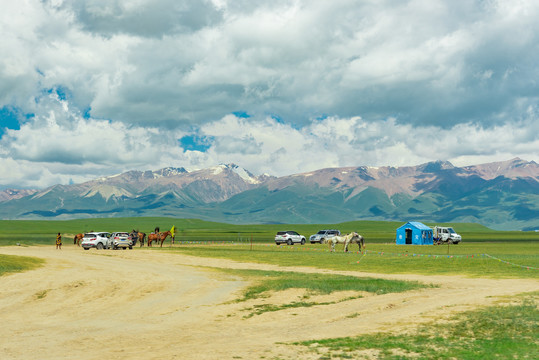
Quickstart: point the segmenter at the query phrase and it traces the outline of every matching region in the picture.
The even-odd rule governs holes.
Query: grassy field
[[[237,225],[211,222],[194,219],[184,219],[144,217],[140,218],[110,218],[48,221],[42,220],[0,220],[0,245],[13,245],[17,243],[31,244],[48,244],[54,241],[55,234],[59,232],[63,234],[65,243],[73,234],[94,231],[129,231],[136,229],[143,232],[150,233],[158,225],[162,231],[168,230],[174,225],[177,230],[177,238],[183,241],[231,241],[248,243],[252,242],[272,242],[277,231],[283,230],[295,230],[307,237],[322,229],[339,229],[343,233],[357,231],[365,237],[368,243],[394,243],[396,229],[404,223],[400,222],[366,221],[347,222],[336,224],[275,224],[253,225]],[[539,233],[515,231],[495,231],[478,224],[466,223],[459,224],[437,224],[441,225],[452,225],[463,237],[463,242],[524,241],[539,241]],[[436,224],[425,224],[432,226]]]
[[[336,224],[266,225],[235,225],[203,221],[195,219],[149,218],[108,218],[59,221],[0,221],[0,245],[54,245],[56,232],[62,232],[64,245],[71,245],[73,233],[90,231],[115,231],[136,229],[150,233],[157,225],[163,230],[169,230],[173,225],[177,228],[176,243],[173,248],[167,247],[169,240],[165,243],[166,250],[181,251],[195,256],[226,258],[237,260],[292,266],[309,266],[339,270],[353,270],[386,273],[407,273],[502,277],[536,277],[539,266],[539,233],[514,231],[510,232],[495,231],[477,224],[452,224],[463,237],[463,242],[458,245],[420,246],[394,244],[395,230],[403,223],[372,221],[359,221]],[[329,253],[327,245],[313,244],[286,246],[276,246],[272,241],[277,230],[294,229],[307,236],[328,228],[338,228],[344,233],[357,229],[366,239],[367,252],[365,256],[357,253],[357,248],[352,249],[355,253],[344,254],[341,246],[336,253]]]
[[[40,266],[45,262],[41,259],[33,258],[32,257],[14,256],[0,254],[0,276],[10,273],[19,272],[33,269]]]
[[[403,359],[537,359],[539,355],[539,311],[537,307],[537,293],[525,295],[515,303],[497,305],[459,314],[443,322],[433,322],[405,334],[379,333],[364,335],[357,337],[338,338],[294,343],[296,345],[303,345],[307,351],[317,354],[319,359],[371,359],[374,351],[376,359],[388,360]],[[368,356],[361,352],[369,350]]]
[[[351,253],[342,253],[342,246],[333,253],[328,250],[327,245],[314,244],[289,246],[285,245],[277,246],[273,244],[235,245],[218,244],[206,245],[193,243],[181,245],[167,246],[156,250],[181,252],[191,255],[205,257],[224,258],[247,262],[267,263],[284,266],[305,266],[335,270],[383,273],[412,273],[428,275],[460,275],[474,277],[518,278],[533,278],[539,276],[539,243],[527,242],[470,243],[448,246],[418,246],[387,244],[367,244],[367,252],[363,254],[357,252],[357,248]]]

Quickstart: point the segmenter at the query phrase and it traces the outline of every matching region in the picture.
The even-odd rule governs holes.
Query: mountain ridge
[[[393,167],[389,166],[376,167],[362,166],[328,168],[278,177],[267,175],[256,176],[235,164],[224,164],[200,170],[188,171],[184,168],[169,167],[153,171],[140,171],[134,170],[73,185],[55,185],[42,190],[10,190],[15,196],[9,197],[6,190],[0,193],[0,217],[4,219],[61,219],[107,216],[157,216],[190,217],[236,223],[264,223],[273,222],[324,223],[363,219],[382,220],[464,222],[476,222],[493,228],[524,229],[539,227],[539,187],[539,164],[516,158],[510,160],[462,167],[457,167],[446,161],[436,161],[414,166]]]

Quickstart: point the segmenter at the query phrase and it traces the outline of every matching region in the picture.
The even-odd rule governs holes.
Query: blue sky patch
[[[2,137],[6,131],[6,129],[20,130],[20,110],[9,107],[2,107],[0,110],[0,137]]]
[[[90,116],[91,110],[92,110],[90,106],[89,106],[83,110],[83,118],[86,119],[90,119],[91,115]]]
[[[284,120],[279,116],[274,114],[270,116],[272,117],[271,118],[277,122],[277,123],[284,124]]]
[[[211,146],[213,141],[213,137],[202,136],[202,137],[195,135],[187,135],[178,140],[182,148],[186,151],[197,151],[204,152],[208,150]]]
[[[323,114],[318,116],[314,119],[317,121],[322,121],[326,120],[329,116],[327,114]]]
[[[248,112],[242,111],[234,111],[236,112],[232,112],[232,114],[239,118],[249,118],[252,116],[247,113]]]
[[[65,101],[69,97],[70,93],[69,89],[65,87],[61,86],[57,86],[49,89],[45,89],[46,93],[51,94],[55,93],[58,97],[60,100]]]

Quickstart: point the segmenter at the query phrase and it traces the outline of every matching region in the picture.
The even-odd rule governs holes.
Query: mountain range
[[[0,192],[0,219],[63,219],[99,217],[162,216],[200,219],[232,223],[336,223],[355,220],[376,220],[442,222],[476,222],[494,229],[513,230],[539,229],[539,167],[537,163],[516,158],[511,160],[456,168],[449,162],[435,161],[416,166],[392,167],[369,167],[365,166],[330,168],[280,177],[268,175],[256,176],[233,163],[189,172],[183,168],[166,168],[155,171],[129,171],[121,174],[72,185],[56,185],[40,190],[9,189]]]

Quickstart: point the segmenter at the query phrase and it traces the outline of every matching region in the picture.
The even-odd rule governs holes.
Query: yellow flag
[[[175,235],[175,226],[173,225],[170,231],[171,232],[171,236],[174,237]]]

